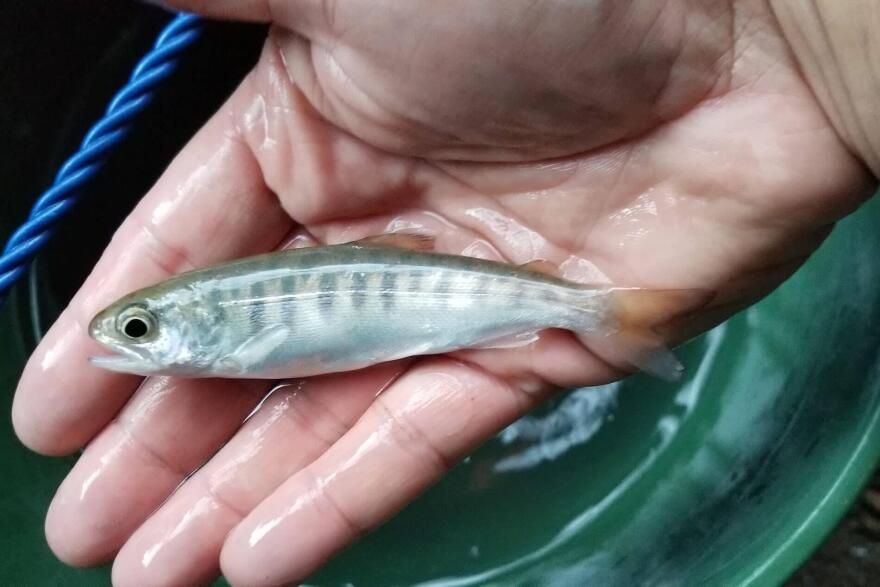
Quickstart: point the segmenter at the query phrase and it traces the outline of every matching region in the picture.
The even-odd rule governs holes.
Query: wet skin
[[[87,281],[29,361],[16,395],[12,418],[21,440],[36,451],[55,456],[87,447],[50,506],[45,532],[53,551],[71,565],[91,565],[112,560],[116,585],[178,585],[208,581],[222,570],[235,585],[270,585],[301,580],[363,532],[381,523],[441,476],[450,465],[559,388],[602,383],[623,376],[562,332],[550,331],[526,348],[466,352],[293,382],[280,388],[242,425],[272,384],[262,381],[147,379],[102,372],[86,361],[100,350],[85,333],[92,315],[122,294],[192,268],[293,244],[346,242],[388,230],[417,229],[437,234],[439,250],[523,263],[539,257],[554,262],[567,279],[659,288],[702,288],[719,292],[695,320],[667,333],[671,341],[688,338],[766,294],[792,273],[821,242],[833,224],[865,199],[873,182],[834,132],[796,68],[763,2],[712,3],[550,2],[463,3],[319,1],[188,3],[223,16],[276,21],[260,62],[220,112],[201,130],[124,223]]]

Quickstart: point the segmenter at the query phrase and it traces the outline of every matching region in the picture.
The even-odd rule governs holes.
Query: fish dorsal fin
[[[351,243],[349,243],[355,245],[391,247],[409,250],[427,252],[434,250],[435,242],[435,237],[428,234],[408,232],[397,232],[395,233],[389,233],[367,237]]]
[[[548,260],[540,259],[536,259],[519,266],[522,269],[555,277],[559,276],[558,266]]]

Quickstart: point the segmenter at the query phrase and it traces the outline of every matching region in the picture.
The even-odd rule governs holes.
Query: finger
[[[219,553],[226,535],[247,513],[291,475],[309,463],[346,432],[370,404],[375,396],[393,380],[402,368],[403,364],[388,364],[361,371],[308,379],[276,390],[230,442],[185,484],[131,537],[117,557],[112,571],[116,587],[164,584],[169,585],[189,585],[207,582],[219,572]]]
[[[87,335],[87,323],[102,306],[135,288],[153,283],[179,272],[229,258],[269,250],[279,242],[292,224],[263,182],[261,172],[249,148],[239,139],[234,121],[228,112],[238,102],[249,98],[246,84],[185,148],[154,187],[120,227],[96,267],[29,360],[20,381],[13,405],[13,424],[20,439],[33,450],[48,454],[66,454],[86,444],[118,411],[138,384],[139,378],[105,372],[89,364],[86,357],[102,351]]]
[[[188,475],[219,449],[233,434],[267,391],[270,384],[264,381],[200,380],[185,380],[170,378],[151,378],[146,381],[118,416],[87,448],[58,490],[48,511],[46,533],[49,545],[58,558],[71,565],[86,566],[102,563],[110,559],[134,531]]]
[[[382,393],[350,431],[310,465],[295,474],[250,513],[229,535],[221,553],[221,566],[225,576],[236,586],[276,585],[297,582],[313,572],[333,554],[392,515],[443,475],[450,465],[533,406],[541,398],[524,393],[495,376],[471,366],[448,359],[438,359],[417,365]]]

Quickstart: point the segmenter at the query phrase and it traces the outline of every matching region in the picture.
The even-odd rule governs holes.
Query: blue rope
[[[36,254],[51,236],[57,222],[67,214],[82,194],[82,189],[100,170],[111,152],[121,141],[130,129],[139,114],[144,110],[163,81],[173,72],[181,55],[199,36],[201,27],[200,19],[187,13],[175,17],[159,35],[152,48],[139,62],[126,85],[115,95],[102,118],[90,129],[77,152],[72,155],[58,172],[52,186],[37,199],[28,218],[10,237],[0,258],[0,307],[5,301],[10,289],[26,272]]]

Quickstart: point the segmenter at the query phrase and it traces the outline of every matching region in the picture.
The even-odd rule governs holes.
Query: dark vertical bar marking
[[[551,304],[557,305],[562,303],[562,299],[559,293],[555,288],[548,287],[543,289],[542,294],[543,300]]]
[[[360,271],[354,273],[352,277],[352,289],[351,293],[352,297],[352,303],[353,307],[358,308],[362,307],[366,301],[367,291],[367,276],[365,272]]]
[[[321,274],[318,286],[318,300],[319,310],[325,314],[329,314],[334,304],[337,293],[337,283],[338,273],[327,271]]]
[[[206,302],[210,308],[213,308],[217,321],[221,323],[227,321],[228,317],[228,309],[224,302],[228,300],[228,295],[224,295],[224,290],[216,287],[213,287],[208,290],[206,298]]]
[[[392,270],[385,270],[382,276],[380,296],[382,300],[383,310],[389,310],[394,306],[396,299],[396,294],[397,274]]]
[[[255,281],[250,284],[248,293],[247,294],[248,299],[252,301],[256,301],[261,303],[265,301],[266,290],[265,289],[265,282],[261,280]]]
[[[285,296],[293,294],[297,291],[298,285],[298,277],[295,273],[290,273],[281,277],[281,289],[282,295],[286,295]]]
[[[224,300],[223,291],[219,288],[210,288],[207,292],[206,301],[209,306],[214,307],[219,307]]]
[[[277,315],[282,317],[287,325],[292,325],[297,310],[299,306],[297,300],[294,296],[300,288],[305,288],[305,281],[300,274],[292,272],[281,277],[280,282],[280,289],[281,295],[285,297],[284,307],[278,310]]]
[[[441,269],[439,278],[434,288],[433,293],[448,302],[451,296],[449,296],[452,276],[452,272]]]
[[[422,270],[412,270],[407,274],[408,285],[407,289],[409,293],[421,293],[422,281],[424,273]]]
[[[261,330],[264,322],[265,293],[265,282],[261,280],[250,282],[246,296],[248,303],[246,313],[248,336],[252,336]]]

